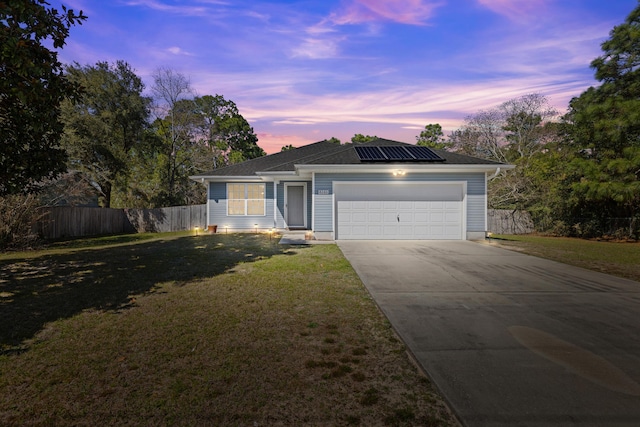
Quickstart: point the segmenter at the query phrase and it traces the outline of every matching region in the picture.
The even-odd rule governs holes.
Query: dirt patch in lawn
[[[286,247],[259,235],[206,235],[91,249],[62,251],[0,262],[1,322],[11,324],[0,329],[4,353],[0,358],[0,425],[235,425],[239,426],[304,425],[378,425],[403,426],[458,425],[439,395],[409,359],[406,350],[336,246]],[[23,311],[36,317],[30,322]]]

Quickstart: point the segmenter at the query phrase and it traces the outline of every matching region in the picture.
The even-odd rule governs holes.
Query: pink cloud
[[[479,4],[489,9],[495,13],[502,15],[513,21],[521,22],[536,19],[541,16],[549,1],[550,0],[477,0]]]
[[[412,25],[424,25],[426,21],[432,17],[434,10],[442,4],[439,2],[420,0],[353,0],[342,10],[331,15],[331,21],[339,25],[381,21],[389,21]]]

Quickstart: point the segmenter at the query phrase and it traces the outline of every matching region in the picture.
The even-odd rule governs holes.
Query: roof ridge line
[[[303,160],[310,160],[318,156],[323,156],[328,153],[324,151],[320,153],[311,154],[298,158],[291,160],[279,163],[270,167],[265,169],[265,171],[271,170],[279,167],[286,164],[291,163],[295,164]],[[334,144],[329,141],[325,139],[325,140],[320,141],[298,148],[308,147],[315,144],[319,144],[324,142]],[[329,153],[332,153],[338,151],[333,149],[329,149]],[[336,145],[335,149],[341,148],[343,145]],[[273,155],[283,153],[282,152],[278,153],[274,153]]]

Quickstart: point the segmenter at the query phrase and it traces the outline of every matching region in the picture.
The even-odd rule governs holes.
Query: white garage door
[[[428,239],[463,239],[463,211],[464,185],[459,183],[443,184],[419,184],[405,185],[379,183],[375,184],[346,184],[336,185],[337,239],[395,239],[399,240]]]

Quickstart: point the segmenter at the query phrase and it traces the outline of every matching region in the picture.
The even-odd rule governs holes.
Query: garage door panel
[[[393,223],[391,224],[398,222],[397,219],[397,215],[398,215],[395,210],[391,211],[385,211],[383,214],[383,222],[386,224]]]
[[[365,192],[355,185],[343,185],[349,189],[342,194],[343,186],[339,186],[336,193],[337,207],[337,239],[461,239],[463,227],[462,185],[448,185],[438,188],[416,185],[414,195],[426,198],[422,200],[407,200],[409,193],[405,190],[398,196],[397,186],[383,185],[374,192],[367,183]],[[363,200],[364,196],[374,198],[375,200]],[[359,200],[343,200],[350,196]]]
[[[445,231],[443,226],[431,226],[430,225],[428,234],[435,237],[433,238],[440,238],[445,235]]]
[[[433,222],[440,223],[444,221],[445,216],[443,212],[430,212],[429,215],[429,222]]]
[[[352,228],[352,233],[355,235],[366,235],[368,231],[368,229],[367,225],[363,224],[361,225],[354,225]]]
[[[460,203],[458,202],[444,202],[445,208],[446,209],[459,209],[460,205]]]
[[[429,209],[429,206],[430,202],[426,201],[415,201],[414,204],[414,208],[418,210],[425,210]]]
[[[420,236],[424,238],[424,236],[428,236],[430,234],[429,231],[429,226],[427,225],[418,225],[414,226],[414,231],[417,236]]]
[[[456,225],[446,225],[445,228],[445,234],[448,235],[452,235],[458,233],[459,233],[459,227]]]
[[[402,239],[410,239],[415,233],[414,226],[412,225],[399,225],[398,228],[398,236]]]
[[[383,219],[383,216],[382,212],[378,211],[371,211],[367,213],[367,219],[366,221],[370,223],[381,223]]]
[[[444,215],[444,222],[447,223],[453,223],[458,224],[460,220],[460,211],[455,211],[448,210]]]
[[[362,222],[364,223],[368,221],[368,216],[367,212],[359,211],[353,211],[351,215],[351,221],[356,222]]]
[[[383,237],[388,238],[397,238],[399,231],[399,227],[396,225],[387,225],[383,226],[383,234],[382,232]]]
[[[349,202],[351,209],[360,210],[367,210],[368,208],[368,203],[365,201],[353,201]]]

